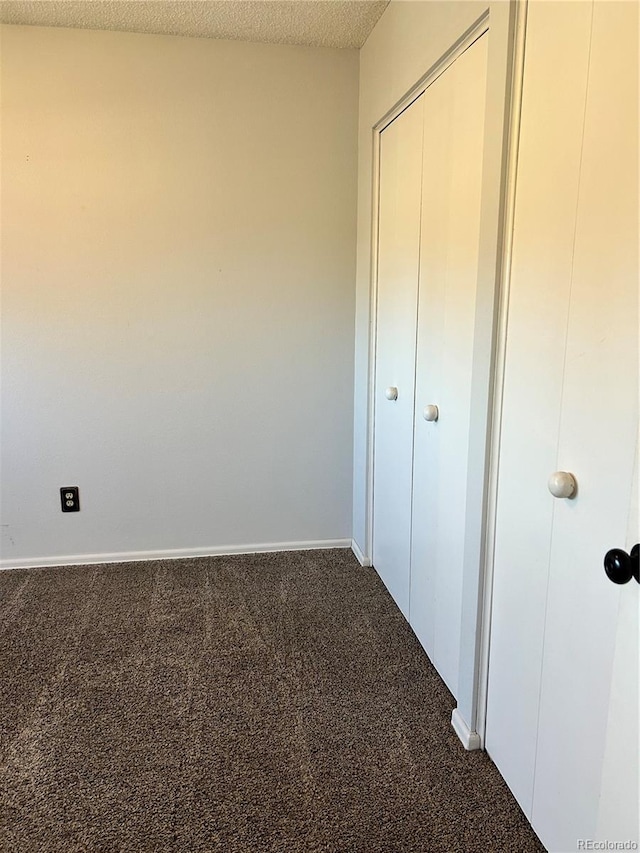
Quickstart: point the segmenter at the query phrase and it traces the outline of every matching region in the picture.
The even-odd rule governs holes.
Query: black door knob
[[[635,544],[631,550],[630,555],[620,549],[613,549],[607,552],[604,559],[604,567],[608,578],[613,582],[617,584],[625,584],[633,578],[640,584],[640,571],[639,566],[640,544]]]

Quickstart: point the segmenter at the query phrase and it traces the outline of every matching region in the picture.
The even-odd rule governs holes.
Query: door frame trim
[[[479,17],[451,46],[405,94],[391,109],[387,111],[373,127],[374,143],[379,149],[379,134],[406,109],[473,44],[477,40],[489,30],[490,11],[488,7]]]
[[[528,0],[521,0],[516,4],[508,113],[508,129],[506,143],[506,160],[504,178],[504,210],[502,218],[502,244],[497,293],[497,315],[491,401],[487,482],[486,489],[486,509],[484,523],[485,537],[482,551],[481,574],[480,612],[478,637],[478,660],[476,673],[475,704],[472,714],[473,729],[477,734],[482,749],[485,744],[488,698],[489,666],[497,510],[497,494],[502,423],[508,318],[514,233],[517,174],[520,140]]]

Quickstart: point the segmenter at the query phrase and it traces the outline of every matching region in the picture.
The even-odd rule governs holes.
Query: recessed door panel
[[[378,290],[374,418],[373,564],[403,613],[408,617],[409,601],[411,490],[413,459],[413,423],[415,376],[415,346],[419,259],[421,175],[422,167],[423,99],[422,96],[382,131],[380,143],[380,187],[378,255]]]
[[[410,623],[450,690],[456,695],[458,675],[471,384],[479,239],[488,37],[486,33],[427,89],[424,96],[424,125],[422,215],[416,375]],[[426,420],[435,413],[426,407],[437,406],[437,420]]]

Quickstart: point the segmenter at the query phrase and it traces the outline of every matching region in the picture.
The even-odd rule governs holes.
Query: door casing
[[[493,424],[499,401],[501,362],[505,345],[501,339],[506,330],[501,321],[505,299],[501,297],[509,260],[509,200],[514,194],[515,145],[521,85],[521,41],[526,13],[526,0],[508,4],[492,3],[477,20],[372,128],[373,164],[369,352],[368,362],[366,559],[373,554],[374,407],[377,317],[377,260],[380,175],[380,133],[414,101],[475,41],[485,33],[489,32],[489,61],[487,85],[479,267],[474,336],[467,517],[464,533],[465,544],[458,702],[451,721],[467,750],[483,748],[490,619],[490,552],[487,534],[492,518],[490,485],[495,461]]]

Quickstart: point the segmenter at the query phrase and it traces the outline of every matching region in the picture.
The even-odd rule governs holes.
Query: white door
[[[607,735],[602,772],[602,780],[595,839],[602,842],[616,837],[638,841],[638,805],[640,801],[640,775],[638,761],[640,750],[640,651],[639,647],[640,609],[637,595],[623,593],[619,598],[619,605],[607,727]],[[640,516],[640,439],[636,451],[634,479],[626,545],[628,553],[638,541],[638,527]]]
[[[631,664],[626,678],[612,680],[620,660],[634,664],[628,645],[638,607],[638,585],[615,586],[605,576],[602,559],[609,549],[626,545],[638,427],[638,303],[637,126],[638,8],[636,3],[530,3],[528,11],[521,135],[517,180],[512,273],[510,289],[495,542],[486,747],[547,848],[556,853],[582,849],[579,844],[607,831],[609,842],[638,841],[638,799],[621,787],[621,780],[638,780],[637,719],[625,736],[626,752],[611,727],[616,719],[629,721],[628,708],[637,707],[638,671]],[[548,477],[557,470],[574,474],[578,490],[572,498],[553,497],[547,488]],[[611,804],[620,795],[627,807],[625,823],[616,824]],[[619,772],[612,772],[612,755],[620,759]],[[619,613],[630,623],[621,628]]]
[[[404,615],[408,618],[410,557],[411,495],[413,457],[413,424],[415,377],[416,320],[419,264],[423,113],[423,95],[382,131],[380,143],[380,181],[378,263],[378,290],[374,423],[373,564]]]
[[[410,624],[451,692],[456,696],[458,684],[463,558],[466,503],[472,365],[479,240],[488,37],[485,33],[424,93],[424,122],[422,213],[414,433],[413,517],[412,530]]]

